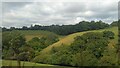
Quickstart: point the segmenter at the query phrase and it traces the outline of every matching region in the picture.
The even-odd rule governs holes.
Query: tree
[[[50,34],[52,35],[48,35],[44,37],[39,37],[41,38],[35,37],[31,39],[31,40],[27,42],[30,46],[31,47],[36,51],[40,51],[39,52],[46,47],[58,41],[58,37],[53,34],[54,35]]]
[[[105,66],[114,66],[118,65],[118,59],[119,61],[118,55],[119,54],[115,52],[118,51],[114,48],[110,48],[112,47],[107,46],[103,53],[102,52],[103,57],[101,57],[98,63],[100,64],[98,65]]]
[[[109,25],[114,26],[118,26],[118,21],[114,21]]]
[[[25,45],[19,48],[20,52],[18,56],[19,59],[25,61],[31,61],[35,56],[35,52],[33,48],[28,45]]]
[[[72,65],[75,66],[96,66],[98,64],[98,60],[94,55],[92,52],[86,51],[84,51],[80,53],[75,53],[77,54],[73,55],[72,61]]]
[[[15,27],[10,27],[10,31],[15,30]]]
[[[111,31],[103,31],[103,37],[106,37],[110,39],[114,39],[114,35],[116,35]]]
[[[29,41],[27,42],[29,46],[33,48],[34,50],[39,52],[40,51],[45,47],[44,42],[43,40],[41,43],[41,39],[37,38],[39,37],[35,37],[33,38]]]
[[[27,26],[23,26],[22,28],[23,30],[27,30],[29,28]]]
[[[12,57],[15,57],[11,59],[16,59],[18,61],[18,65],[20,68],[20,58],[19,60],[18,56],[20,52],[19,48],[26,44],[24,36],[20,33],[16,31],[14,31],[6,33],[6,35],[3,35],[4,40],[3,41],[3,49],[4,52],[3,53],[6,54],[4,53],[6,50],[8,52],[7,55],[9,52],[7,50],[7,46],[11,53],[12,51],[13,55]],[[7,38],[8,38],[8,39],[7,40]],[[6,43],[8,44],[5,44]],[[4,47],[4,45],[5,45],[5,46]],[[11,56],[10,55],[10,57],[11,57]],[[5,58],[5,57],[4,56],[4,58]]]

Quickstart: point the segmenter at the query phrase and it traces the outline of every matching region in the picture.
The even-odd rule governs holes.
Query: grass
[[[21,61],[21,66],[53,66],[55,65],[43,64],[36,63],[30,62],[25,62]],[[2,60],[2,66],[18,66],[17,61],[13,60]]]
[[[25,62],[21,61],[21,67],[24,68],[22,67],[27,68],[72,68],[74,67],[61,66],[56,65],[44,64],[37,63],[29,62]],[[1,61],[0,59],[0,67],[3,66],[9,66],[7,68],[10,66],[10,68],[12,67],[15,68],[15,66],[19,66],[18,65],[16,60],[3,60]]]
[[[112,27],[110,28],[102,29],[98,30],[94,30],[81,32],[71,34],[63,38],[59,41],[49,46],[41,51],[41,55],[42,53],[45,54],[49,54],[50,51],[52,47],[57,47],[61,45],[62,44],[70,45],[74,40],[74,39],[76,36],[80,36],[84,34],[84,33],[91,32],[101,32],[107,30],[111,31],[115,33],[115,39],[111,40],[109,45],[113,46],[111,45],[115,44],[114,45],[117,43],[118,37],[118,27]]]

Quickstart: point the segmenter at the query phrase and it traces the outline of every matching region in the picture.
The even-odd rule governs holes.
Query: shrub
[[[103,31],[103,37],[106,37],[110,39],[114,39],[114,35],[116,35],[111,31]]]

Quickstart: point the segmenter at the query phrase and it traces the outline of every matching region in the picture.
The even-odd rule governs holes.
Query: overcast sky
[[[3,19],[2,27],[3,26],[7,27],[16,26],[14,27],[30,26],[32,24],[48,25],[55,24],[75,24],[79,22],[80,21],[84,21],[82,20],[89,21],[94,20],[96,21],[101,20],[107,23],[112,23],[110,22],[114,21],[118,19],[118,0],[109,0],[102,1],[98,0],[96,1],[92,0],[89,2],[81,0],[78,1],[80,2],[75,1],[73,2],[72,0],[68,2],[58,1],[46,2],[39,2],[36,0],[29,0],[29,2],[24,0],[24,2],[19,0],[11,0],[11,2],[9,2],[6,0],[2,3]]]

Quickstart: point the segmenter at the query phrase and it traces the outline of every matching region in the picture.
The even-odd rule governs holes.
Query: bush
[[[32,38],[29,42],[28,40],[28,43],[30,46],[31,47],[36,51],[40,52],[41,50],[54,43],[58,41],[58,37],[57,37],[53,35],[49,36],[37,38],[39,37],[36,37]]]
[[[103,31],[103,37],[106,37],[110,39],[114,39],[114,35],[116,35],[111,31]]]

